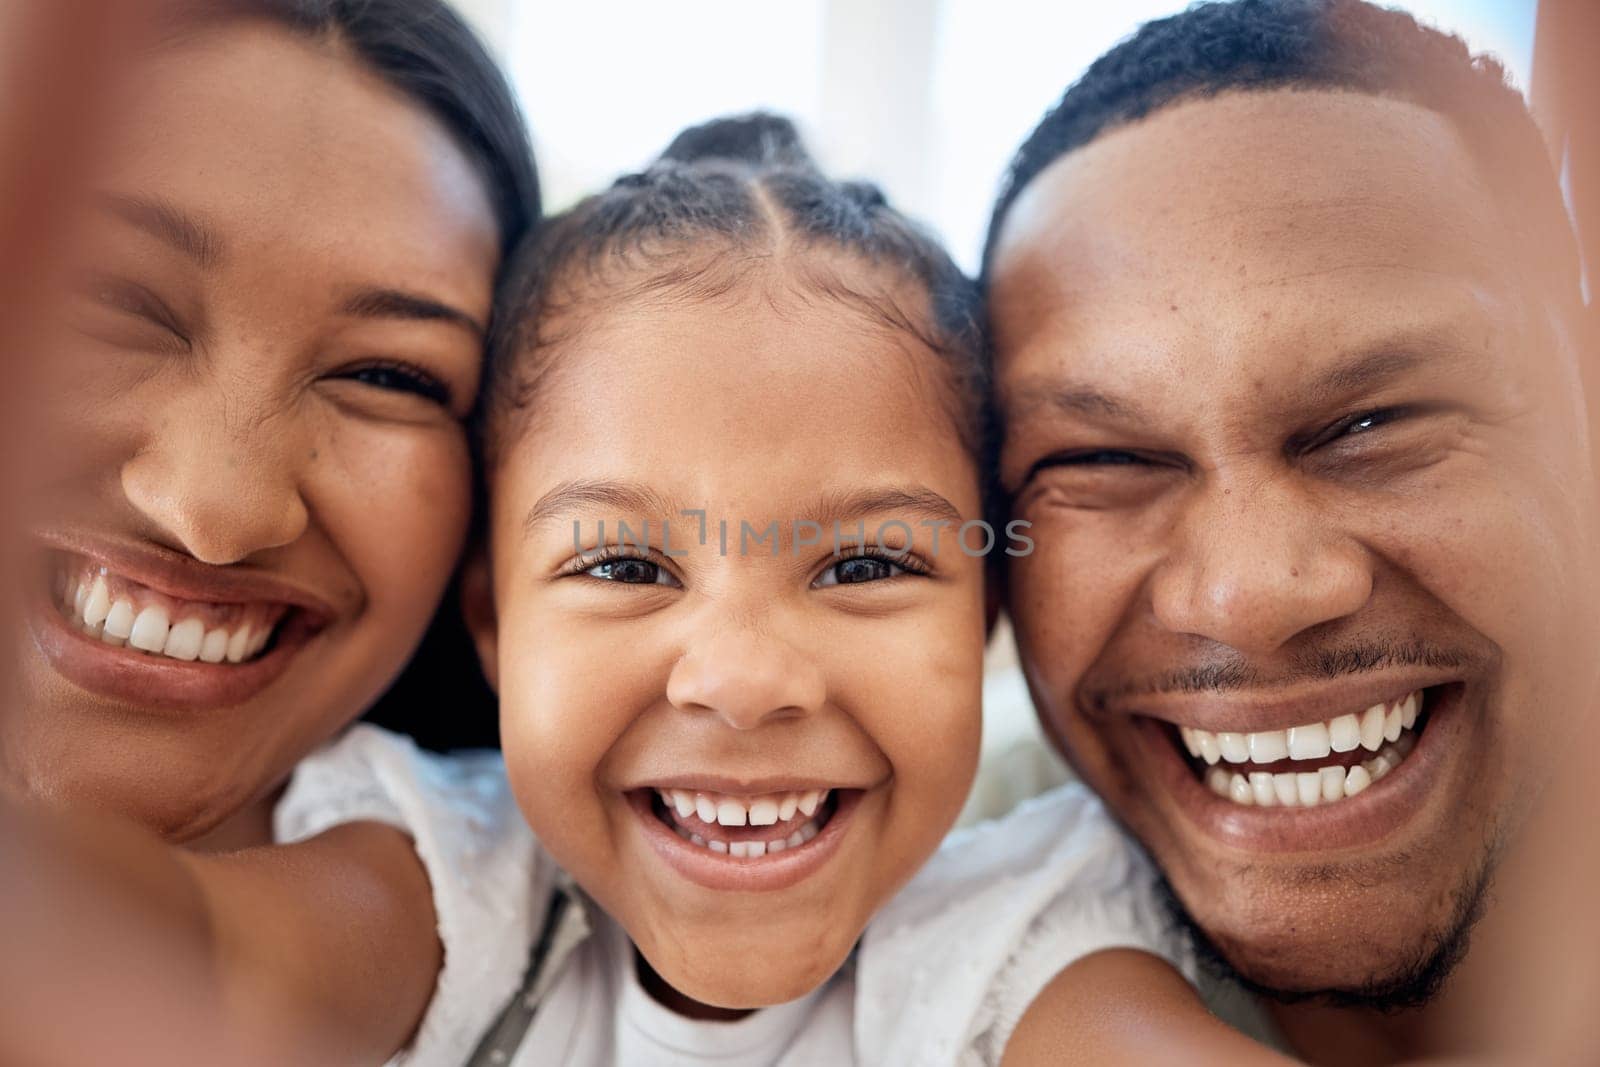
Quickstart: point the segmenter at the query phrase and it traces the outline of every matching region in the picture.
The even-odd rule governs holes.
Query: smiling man
[[[1097,62],[1021,147],[993,220],[984,268],[995,334],[1003,485],[1038,549],[1010,566],[1008,597],[1030,690],[1050,736],[1155,856],[1204,945],[1247,987],[1267,997],[1289,1044],[1320,1062],[1372,1062],[1451,1049],[1466,989],[1496,967],[1492,952],[1466,953],[1475,921],[1496,927],[1492,886],[1562,745],[1587,713],[1594,683],[1595,489],[1580,371],[1580,292],[1572,239],[1535,126],[1497,67],[1404,15],[1349,0],[1240,0],[1153,22]]]

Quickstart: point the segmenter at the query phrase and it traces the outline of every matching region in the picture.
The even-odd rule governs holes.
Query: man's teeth
[[[63,593],[63,605],[82,631],[106,643],[184,661],[240,663],[261,653],[271,635],[272,627],[243,621],[231,626],[209,626],[199,617],[173,618],[167,607],[157,603],[138,608],[133,598],[114,596],[104,574],[78,581],[69,593]]]
[[[1282,730],[1245,733],[1215,732],[1180,726],[1182,741],[1193,758],[1205,761],[1203,780],[1213,792],[1238,804],[1249,806],[1313,806],[1353,797],[1393,770],[1412,751],[1422,698],[1420,689],[1399,700],[1328,720]],[[1305,770],[1275,773],[1230,769],[1229,765],[1267,764],[1285,760],[1314,762],[1359,749],[1374,753],[1371,758],[1353,765],[1308,766]]]
[[[1348,768],[1341,766],[1325,766],[1309,771],[1275,773],[1261,772],[1233,772],[1222,766],[1208,768],[1205,778],[1207,786],[1217,794],[1244,806],[1288,806],[1311,807],[1355,796],[1389,773],[1408,756],[1415,744],[1413,735],[1405,733],[1394,743],[1384,745],[1373,758]]]
[[[1311,760],[1326,758],[1330,753],[1345,753],[1360,747],[1375,752],[1385,743],[1397,740],[1403,731],[1415,727],[1422,695],[1416,691],[1401,700],[1388,704],[1376,704],[1359,713],[1346,714],[1331,720],[1287,729],[1245,733],[1213,732],[1187,727],[1179,727],[1185,746],[1192,756],[1214,766],[1220,761],[1231,763],[1273,763],[1284,759]]]

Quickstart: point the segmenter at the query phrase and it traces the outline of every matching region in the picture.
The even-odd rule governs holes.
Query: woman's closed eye
[[[188,349],[191,339],[170,306],[146,286],[111,275],[95,273],[84,278],[79,287],[79,294],[88,304],[85,313],[78,316],[80,329],[93,338],[121,347],[151,350]]]
[[[356,382],[380,390],[412,394],[447,408],[452,404],[452,391],[448,386],[429,373],[402,361],[392,360],[379,360],[338,371],[332,377]]]

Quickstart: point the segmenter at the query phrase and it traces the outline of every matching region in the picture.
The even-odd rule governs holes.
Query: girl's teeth
[[[812,840],[821,830],[814,817],[831,790],[794,791],[747,799],[680,789],[657,788],[655,792],[664,807],[682,819],[697,817],[703,822],[723,826],[771,826],[793,819],[797,813],[805,816],[806,821],[784,837],[766,841],[746,840],[731,842],[703,836],[680,824],[670,824],[678,836],[696,846],[741,859],[752,859],[798,847]]]

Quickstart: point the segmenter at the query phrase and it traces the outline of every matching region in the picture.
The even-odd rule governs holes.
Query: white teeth
[[[106,619],[112,607],[108,589],[104,577],[97,577],[83,602],[79,613],[86,626],[92,627],[102,624]]]
[[[806,792],[799,797],[797,802],[798,810],[809,818],[814,815],[826,791],[818,791],[814,790]]]
[[[1358,794],[1370,786],[1372,781],[1369,772],[1362,766],[1357,766],[1349,769],[1344,788],[1346,797],[1352,797]]]
[[[1320,722],[1308,725],[1291,728],[1288,732],[1287,743],[1289,758],[1297,760],[1322,759],[1330,754],[1330,734],[1327,725]]]
[[[779,805],[779,821],[787,821],[793,817],[798,808],[799,798],[798,794],[789,793],[784,796]]]
[[[773,825],[778,821],[779,807],[777,802],[768,798],[763,798],[750,804],[748,811],[750,825],[756,826]]]
[[[1321,800],[1321,780],[1319,772],[1297,772],[1296,777],[1298,799],[1299,805],[1307,807],[1316,806]]]
[[[795,830],[786,840],[786,846],[791,848],[798,847],[803,844],[807,840],[802,834],[800,830]]]
[[[1402,727],[1408,730],[1414,728],[1419,712],[1419,701],[1416,693],[1412,693],[1401,703],[1401,715]]]
[[[1295,773],[1279,773],[1272,775],[1273,789],[1276,799],[1281,806],[1298,806],[1298,788]]]
[[[1209,764],[1216,764],[1221,758],[1220,746],[1215,735],[1207,731],[1196,731],[1197,739],[1200,750],[1200,756]]]
[[[1384,722],[1384,739],[1391,743],[1399,739],[1402,728],[1402,720],[1400,706],[1396,704],[1388,709]]]
[[[1245,734],[1234,732],[1219,732],[1217,737],[1222,759],[1231,763],[1242,763],[1249,762],[1249,748]]]
[[[708,842],[708,846],[713,852],[726,853],[730,851],[728,843],[720,840],[713,839]]]
[[[1380,753],[1378,757],[1361,765],[1366,768],[1373,782],[1380,780],[1392,770],[1393,764],[1385,753]]]
[[[1266,731],[1247,734],[1247,741],[1253,763],[1271,763],[1288,757],[1287,731]]]
[[[130,636],[136,617],[131,601],[119,598],[112,606],[104,622],[104,634],[125,640]]]
[[[1321,790],[1321,797],[1324,802],[1330,802],[1343,799],[1345,795],[1345,781],[1346,771],[1341,765],[1320,768],[1319,775]]]
[[[1330,748],[1332,752],[1341,753],[1351,751],[1360,746],[1361,742],[1360,720],[1353,714],[1346,714],[1331,720],[1328,725]]]
[[[1206,780],[1209,788],[1220,796],[1230,796],[1231,773],[1219,767],[1212,767],[1209,772]]]
[[[244,625],[234,633],[228,642],[225,654],[226,659],[232,663],[242,662],[246,655],[250,641],[250,627]]]
[[[150,652],[159,652],[164,649],[169,629],[169,619],[166,609],[158,605],[150,605],[142,610],[135,619],[128,640],[131,647]]]
[[[1382,745],[1384,737],[1385,705],[1378,704],[1370,707],[1363,713],[1360,723],[1360,740],[1362,747],[1375,752]]]
[[[1236,773],[1231,778],[1229,785],[1229,797],[1234,803],[1247,806],[1254,805],[1254,791],[1243,775]]]
[[[767,843],[766,848],[768,854],[775,854],[784,850],[788,847],[786,839],[777,839]]]
[[[671,804],[681,818],[686,818],[696,813],[696,800],[686,790],[676,789],[671,791]]]
[[[202,642],[199,654],[199,659],[204,662],[213,664],[222,662],[224,658],[228,641],[228,634],[224,629],[216,628],[206,633]]]
[[[1196,729],[1185,726],[1180,728],[1180,735],[1190,755],[1195,758],[1201,758],[1201,752]]]
[[[271,638],[270,627],[256,632],[246,623],[233,633],[221,626],[208,629],[202,618],[192,616],[174,621],[169,607],[151,603],[140,610],[131,597],[113,597],[110,582],[104,572],[76,582],[63,574],[57,578],[58,594],[77,627],[89,636],[116,647],[126,646],[185,662],[199,660],[206,663],[241,662],[259,653]]]
[[[199,619],[190,618],[173,625],[167,635],[163,650],[166,656],[184,661],[192,661],[198,658],[205,636],[204,625]]]
[[[709,823],[717,823],[717,805],[708,797],[702,794],[697,794],[695,798],[696,814],[703,821]]]
[[[1273,784],[1273,776],[1265,772],[1253,772],[1248,776],[1255,803],[1259,806],[1276,806],[1276,799]]]
[[[720,825],[734,827],[747,825],[747,811],[745,805],[737,800],[725,799],[716,804],[716,820]]]

